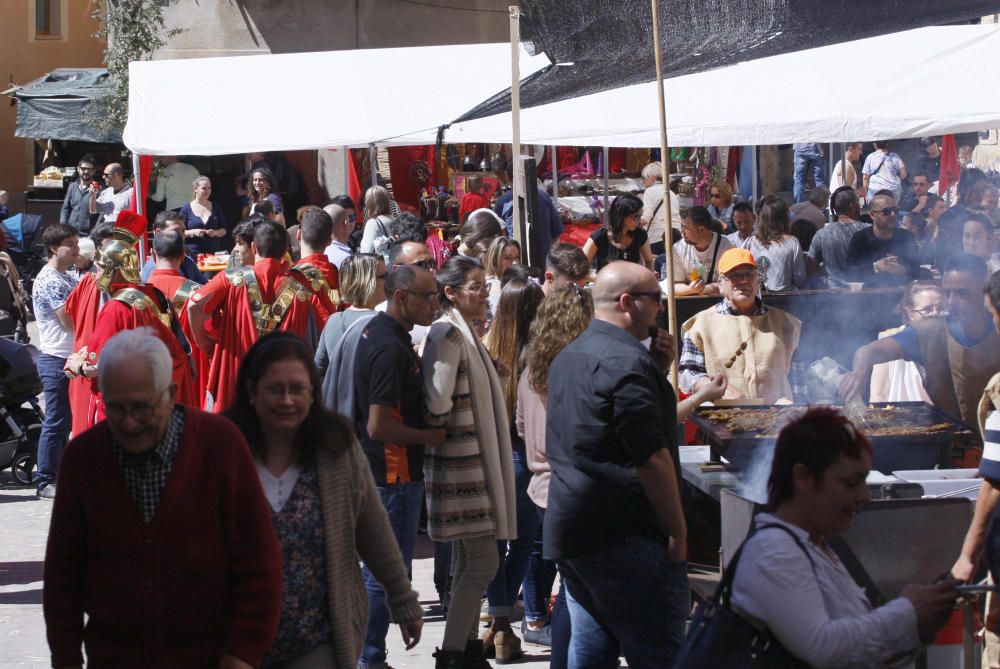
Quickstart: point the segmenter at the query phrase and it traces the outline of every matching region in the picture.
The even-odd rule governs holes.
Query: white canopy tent
[[[357,50],[310,53],[134,62],[130,64],[129,114],[122,140],[131,151],[144,155],[221,155],[258,151],[315,149],[323,147],[434,143],[438,126],[460,116],[478,102],[511,85],[511,48],[509,44],[477,44],[471,45]],[[521,49],[520,69],[526,76],[550,64],[546,56],[530,56]],[[393,141],[391,137],[417,131],[421,141]]]
[[[134,152],[147,155],[209,155],[346,146],[432,144],[438,128],[510,84],[510,44],[486,44],[138,62],[130,64],[130,109],[123,142]],[[751,61],[667,81],[667,122],[672,146],[774,145],[801,141],[830,142],[913,137],[1000,127],[1000,25],[923,28]],[[523,144],[651,147],[659,145],[655,83],[650,82],[521,110],[521,140]],[[451,125],[444,136],[448,143],[505,143],[511,141],[511,113]],[[520,69],[524,77],[549,64],[544,56],[528,56],[522,49]],[[267,97],[251,81],[264,82],[284,94]]]
[[[666,80],[667,124],[671,146],[775,145],[802,141],[831,142],[916,137],[1000,127],[1000,25],[972,25],[924,28],[745,62],[724,68]],[[656,86],[651,82],[520,110],[521,142],[527,144],[630,147],[659,147]],[[448,143],[507,142],[511,137],[511,113],[451,125],[444,137]],[[396,142],[423,144],[434,140],[429,132],[397,138]]]

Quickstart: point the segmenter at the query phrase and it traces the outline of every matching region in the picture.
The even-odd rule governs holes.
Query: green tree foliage
[[[181,29],[166,29],[162,0],[90,0],[94,6],[92,16],[101,26],[94,36],[106,42],[104,61],[113,85],[112,92],[92,105],[94,123],[101,128],[113,128],[123,130],[127,119],[129,78],[129,62],[150,59],[156,50],[166,45],[168,39],[180,33]]]

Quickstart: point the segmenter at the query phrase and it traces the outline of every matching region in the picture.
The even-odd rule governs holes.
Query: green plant
[[[94,7],[92,16],[101,26],[93,36],[106,42],[104,60],[112,85],[111,92],[91,105],[92,120],[98,128],[123,130],[127,118],[129,83],[129,62],[150,59],[156,50],[166,45],[168,39],[180,33],[181,29],[166,29],[162,0],[91,0]]]

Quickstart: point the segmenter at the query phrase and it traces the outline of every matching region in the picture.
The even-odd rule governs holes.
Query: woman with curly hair
[[[274,209],[275,220],[285,227],[285,220],[282,202],[278,192],[277,180],[271,170],[265,167],[258,167],[251,172],[249,180],[248,197],[248,208],[244,219],[255,212],[256,206],[265,200],[270,201]]]
[[[610,262],[620,260],[641,264],[652,270],[654,265],[654,261],[647,232],[641,225],[643,206],[642,200],[629,192],[615,197],[609,209],[608,225],[598,229],[591,234],[583,248],[588,260],[595,261],[597,271]]]
[[[549,365],[559,352],[586,330],[593,318],[594,306],[590,292],[572,283],[555,288],[542,302],[530,329],[530,338],[525,357],[525,365],[517,386],[516,424],[518,433],[525,443],[528,466],[532,473],[527,494],[536,506],[539,524],[524,580],[525,621],[521,630],[526,641],[551,646],[550,668],[558,669],[567,667],[569,639],[569,616],[565,606],[564,596],[561,590],[550,617],[547,606],[556,572],[555,563],[542,558],[542,523],[545,511],[551,470],[545,454],[546,408]]]

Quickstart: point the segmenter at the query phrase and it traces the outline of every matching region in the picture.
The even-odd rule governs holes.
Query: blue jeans
[[[794,152],[794,179],[793,194],[796,203],[804,201],[806,197],[807,174],[811,169],[815,187],[820,187],[826,185],[823,169],[823,157],[814,149],[798,151]]]
[[[557,571],[556,564],[542,557],[544,508],[536,507],[539,521],[528,562],[528,567],[523,581],[525,612],[525,620],[535,622],[546,620],[548,616],[548,604]]]
[[[572,629],[569,652],[569,668],[574,669],[612,669],[618,666],[618,656],[623,653],[630,669],[672,668],[685,634],[685,624],[690,606],[690,595],[685,562],[668,562],[666,545],[642,537],[629,537],[617,545],[588,554],[560,561],[559,566],[566,588],[566,601],[570,614]]]
[[[539,523],[537,508],[528,495],[527,490],[532,474],[526,463],[526,455],[522,441],[520,448],[516,445],[513,449],[513,456],[515,479],[517,526],[517,540],[497,542],[500,563],[494,579],[486,589],[490,616],[509,616],[524,579]]]
[[[39,490],[56,481],[58,462],[70,435],[72,420],[68,391],[69,381],[64,372],[65,359],[40,352],[37,361],[37,369],[42,382],[45,404],[44,418],[38,444],[37,470],[33,481]]]
[[[377,486],[381,502],[386,509],[399,550],[408,571],[411,566],[424,491],[424,482],[419,481],[406,483],[384,484]],[[362,664],[378,664],[386,661],[386,648],[385,641],[390,625],[390,614],[386,603],[384,590],[368,569],[364,566],[363,571],[369,606],[366,638],[361,660]],[[387,546],[385,550],[392,550],[392,546]]]

